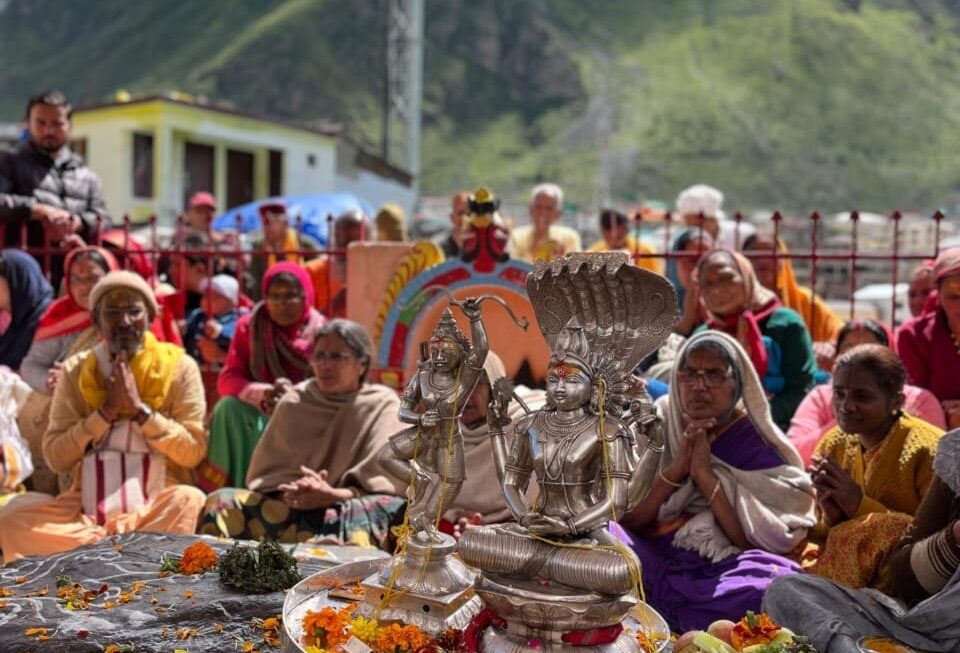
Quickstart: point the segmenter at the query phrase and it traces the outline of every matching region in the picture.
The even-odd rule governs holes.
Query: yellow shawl
[[[300,245],[296,230],[292,228],[287,228],[282,249],[284,253],[283,260],[299,265],[303,265],[303,260],[299,253]],[[278,261],[275,253],[272,253],[267,256],[267,269]]]
[[[184,350],[176,345],[159,342],[153,334],[147,330],[143,346],[130,362],[130,367],[142,400],[154,410],[158,410],[166,398],[173,380],[175,370]],[[78,383],[81,395],[86,404],[98,410],[107,400],[106,383],[99,364],[95,349],[91,349],[82,363]],[[123,418],[129,418],[133,415],[119,415]]]
[[[913,515],[934,476],[932,464],[938,442],[943,433],[940,429],[920,419],[904,414],[881,443],[867,451],[863,451],[857,435],[844,433],[838,426],[829,431],[817,446],[815,455],[830,457],[849,473],[863,490],[863,496],[857,516],[878,512],[894,511]],[[819,530],[826,526],[821,522]]]
[[[799,285],[796,279],[791,259],[785,257],[779,259],[779,269],[776,282],[776,290],[782,304],[798,313],[804,321],[814,342],[835,342],[837,336],[843,325],[839,317],[818,297],[808,288]],[[788,253],[787,248],[783,242],[778,239],[778,250],[784,254]]]

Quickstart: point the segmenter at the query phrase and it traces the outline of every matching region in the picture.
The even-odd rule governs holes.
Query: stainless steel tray
[[[348,586],[378,572],[389,562],[390,557],[346,563],[317,573],[303,580],[288,591],[283,607],[284,643],[283,653],[306,653],[300,643],[303,633],[302,620],[307,611],[314,611],[328,606],[338,608],[348,604],[347,600],[329,596],[331,589],[337,585]],[[634,632],[642,628],[648,633],[661,636],[662,641],[657,653],[665,651],[669,645],[670,630],[664,619],[648,605],[640,603],[631,610],[624,623],[624,627]]]

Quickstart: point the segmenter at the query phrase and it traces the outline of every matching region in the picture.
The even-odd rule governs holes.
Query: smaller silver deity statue
[[[458,327],[449,308],[445,310],[428,344],[428,355],[408,384],[401,400],[400,420],[413,426],[391,437],[389,443],[381,451],[379,459],[384,468],[399,479],[412,479],[408,494],[408,521],[411,534],[435,542],[441,541],[435,524],[439,519],[442,506],[450,506],[458,494],[465,478],[464,447],[459,417],[481,374],[488,349],[487,335],[481,319],[481,299],[470,298],[456,304],[470,321],[472,343],[468,342]]]

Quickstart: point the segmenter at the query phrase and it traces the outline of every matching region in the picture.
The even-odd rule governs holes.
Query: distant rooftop
[[[164,94],[154,94],[134,98],[124,91],[118,91],[115,101],[79,106],[74,113],[152,102],[162,102],[228,115],[254,119],[339,139],[341,143],[347,143],[354,149],[351,164],[408,186],[412,183],[412,177],[409,172],[368,151],[350,139],[341,124],[322,120],[307,123],[251,112],[238,110],[231,107],[209,103],[205,98],[179,92],[172,92]],[[0,130],[0,140],[6,139]]]
[[[300,122],[253,112],[239,110],[231,107],[209,103],[205,99],[178,92],[174,92],[167,94],[155,94],[141,97],[131,98],[123,92],[117,92],[118,99],[114,101],[81,106],[76,109],[75,113],[113,107],[140,104],[159,101],[223,114],[254,119],[281,125],[327,136],[337,136],[344,130],[341,124],[328,121],[316,121],[309,123]]]

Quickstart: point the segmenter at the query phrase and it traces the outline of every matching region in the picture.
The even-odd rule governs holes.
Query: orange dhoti
[[[102,527],[95,520],[83,514],[81,492],[76,486],[56,497],[39,498],[29,495],[15,498],[0,510],[0,547],[5,562],[10,562],[24,556],[54,554],[97,542],[108,536],[139,530],[191,534],[195,532],[199,516],[205,502],[206,495],[197,488],[185,485],[170,485],[159,491],[150,504],[133,513],[119,513],[110,517]]]

